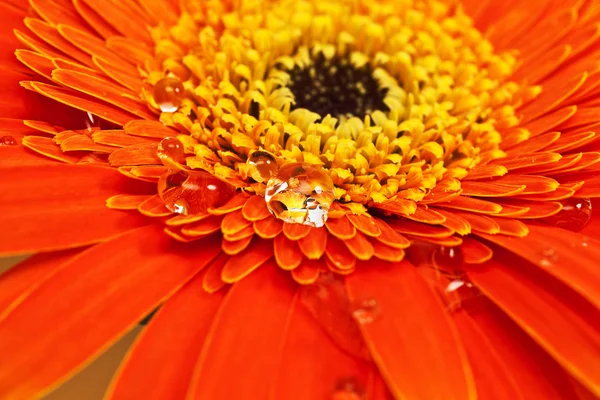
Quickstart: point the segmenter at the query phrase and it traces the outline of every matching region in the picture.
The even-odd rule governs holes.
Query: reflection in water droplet
[[[352,312],[353,317],[359,324],[364,325],[371,324],[379,317],[380,313],[379,305],[375,299],[371,298],[362,301],[355,306]]]
[[[265,199],[270,212],[278,218],[288,223],[296,223],[308,225],[314,227],[323,227],[328,217],[328,211],[334,200],[334,187],[332,179],[322,167],[315,165],[300,163],[293,163],[282,167],[277,174],[268,181],[265,195]]]
[[[235,193],[235,187],[203,171],[168,171],[160,177],[158,184],[158,191],[159,195],[164,202],[167,209],[177,213],[186,215],[201,213],[212,207],[217,207],[226,203]]]
[[[185,155],[184,146],[182,142],[174,137],[167,137],[160,142],[157,149],[157,153],[159,157],[167,167],[171,166],[171,162],[179,164],[185,164]]]
[[[448,282],[444,290],[441,294],[446,306],[449,311],[457,311],[461,309],[469,309],[470,312],[477,304],[477,300],[482,294],[464,275],[460,278],[454,279]]]
[[[153,92],[153,96],[156,103],[163,112],[175,112],[180,107],[185,95],[185,90],[182,83],[178,78],[171,77],[167,77],[160,80],[154,85]]]
[[[435,251],[432,258],[434,265],[438,268],[442,270],[449,271],[455,270],[461,267],[464,262],[464,258],[460,247],[453,247],[439,246]]]
[[[365,392],[364,385],[359,382],[356,378],[344,378],[339,381],[336,385],[332,396],[332,400],[365,400]]]
[[[0,146],[10,146],[17,145],[18,142],[17,141],[14,137],[10,136],[4,136],[0,138]]]
[[[252,171],[252,178],[258,182],[264,182],[269,180],[273,176],[277,174],[278,167],[276,159],[273,155],[267,152],[263,151],[254,151],[250,156],[247,161],[247,162],[255,167],[256,171]]]
[[[558,255],[556,250],[553,248],[549,248],[544,250],[543,250],[541,254],[542,257],[539,262],[539,265],[543,267],[549,267],[553,265],[558,259]]]
[[[563,201],[563,208],[559,213],[553,216],[545,218],[544,221],[549,224],[557,227],[575,232],[579,231],[588,223],[591,218],[592,212],[592,204],[589,198],[570,198]]]

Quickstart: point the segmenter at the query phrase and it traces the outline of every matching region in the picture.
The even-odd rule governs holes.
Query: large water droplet
[[[160,177],[158,184],[158,192],[166,207],[173,212],[186,215],[201,213],[212,207],[217,207],[224,204],[235,194],[236,188],[233,186],[203,171],[168,171]]]
[[[185,90],[182,83],[178,78],[170,77],[165,77],[157,82],[154,86],[153,91],[153,96],[156,103],[163,112],[175,112],[180,106],[185,96]]]
[[[0,146],[10,146],[17,145],[18,142],[17,141],[14,137],[10,136],[4,136],[0,138]]]
[[[185,155],[184,146],[181,141],[174,137],[167,137],[160,142],[157,149],[157,153],[163,164],[168,167],[172,167],[172,163],[181,164],[185,164]]]
[[[247,162],[255,167],[256,171],[253,171],[252,175],[253,179],[259,182],[264,182],[269,180],[273,176],[277,174],[278,168],[276,157],[271,154],[267,152],[263,151],[255,151],[248,158]]]
[[[453,271],[459,269],[463,265],[464,261],[462,251],[460,247],[453,247],[439,246],[435,251],[432,257],[435,266],[442,270],[447,271]]]
[[[364,325],[371,324],[378,318],[380,314],[380,310],[379,305],[375,299],[371,298],[362,301],[356,304],[352,312],[353,317],[359,324]]]
[[[339,381],[336,385],[332,396],[332,400],[365,400],[365,392],[364,385],[359,382],[356,378],[344,378]]]
[[[456,311],[460,309],[465,309],[469,308],[472,312],[472,308],[476,305],[476,299],[480,298],[481,293],[465,276],[461,276],[449,281],[441,294],[446,306],[449,311]]]
[[[545,218],[544,221],[549,224],[553,225],[557,227],[575,232],[579,231],[588,223],[591,218],[592,212],[592,204],[589,198],[570,198],[563,201],[563,208],[559,213],[553,216]]]
[[[278,218],[288,223],[296,223],[308,225],[314,227],[323,227],[328,217],[328,211],[334,200],[333,181],[322,167],[315,165],[300,163],[293,163],[282,167],[277,174],[268,181],[265,196],[268,207],[272,214]]]

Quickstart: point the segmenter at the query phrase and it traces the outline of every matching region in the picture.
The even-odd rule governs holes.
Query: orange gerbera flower
[[[600,223],[592,212],[593,198],[600,196],[600,142],[596,139],[600,109],[600,4],[594,0],[378,0],[0,0],[0,82],[0,255],[36,254],[0,276],[0,398],[36,399],[65,381],[158,307],[157,312],[135,342],[112,382],[106,399],[405,399],[588,399],[600,397]]]

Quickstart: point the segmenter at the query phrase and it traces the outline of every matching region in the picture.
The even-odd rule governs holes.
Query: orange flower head
[[[600,194],[598,129],[600,100],[600,6],[596,0],[535,1],[409,0],[0,0],[2,99],[0,103],[0,256],[30,256],[0,275],[0,399],[38,399],[60,385],[150,314],[107,390],[106,399],[236,399],[469,400],[492,398],[529,399],[600,399],[600,227],[593,209]]]

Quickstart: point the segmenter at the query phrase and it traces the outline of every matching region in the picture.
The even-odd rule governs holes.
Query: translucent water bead
[[[154,99],[162,112],[175,112],[180,107],[185,95],[185,90],[182,83],[178,78],[172,77],[165,77],[157,82],[154,86],[153,91],[153,95]]]
[[[322,227],[327,220],[330,207],[334,200],[334,185],[332,180],[325,170],[321,166],[302,163],[292,163],[281,168],[275,176],[268,180],[265,197],[270,212],[278,218],[288,223],[295,223],[307,225],[314,227]]]

